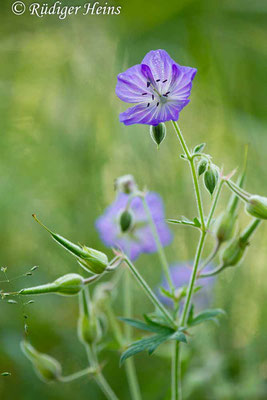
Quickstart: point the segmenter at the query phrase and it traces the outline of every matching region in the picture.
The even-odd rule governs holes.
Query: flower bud
[[[242,258],[244,255],[247,245],[248,247],[248,243],[247,241],[243,241],[240,237],[236,238],[233,238],[223,251],[221,257],[222,265],[225,267],[231,266],[235,266]]]
[[[129,174],[130,175],[125,175],[117,178],[114,183],[114,187],[116,191],[128,194],[131,194],[137,191],[137,185],[133,176]]]
[[[217,237],[219,243],[222,243],[228,241],[233,235],[235,224],[237,219],[237,215],[233,215],[227,211],[220,215],[217,223],[216,224],[216,228],[215,233]]]
[[[120,215],[119,222],[122,234],[128,231],[132,228],[133,224],[134,217],[132,212],[129,210],[124,210]]]
[[[207,189],[210,193],[212,195],[217,184],[219,179],[219,175],[218,168],[213,164],[212,164],[207,167],[207,168],[204,175],[204,182]]]
[[[85,344],[91,344],[96,343],[100,340],[102,335],[100,323],[96,315],[95,310],[92,303],[90,302],[89,295],[87,291],[83,290],[80,295],[80,299],[79,306],[80,313],[78,321],[78,336],[81,342]]]
[[[201,176],[206,170],[206,169],[208,162],[206,159],[202,159],[198,164],[197,168],[198,170],[198,176]]]
[[[53,239],[59,244],[63,247],[74,256],[80,265],[87,270],[95,274],[100,274],[104,272],[108,265],[108,260],[107,256],[103,253],[97,250],[90,248],[86,246],[80,246],[73,243],[66,239],[60,235],[51,231],[38,220],[35,214],[33,214],[34,219],[49,232]]]
[[[33,287],[27,288],[20,290],[19,295],[31,295],[38,294],[53,293],[66,296],[78,294],[83,287],[86,282],[83,277],[77,274],[71,273],[63,276],[55,280],[54,282],[46,284]]]
[[[61,376],[62,370],[60,363],[55,359],[48,355],[38,352],[30,343],[26,341],[21,341],[21,348],[26,357],[31,361],[36,372],[40,379],[47,383],[59,380]]]
[[[165,138],[166,136],[166,127],[164,123],[158,123],[160,124],[153,126],[152,124],[150,127],[150,134],[152,139],[156,144],[158,147]]]
[[[251,215],[259,219],[267,219],[267,198],[262,196],[256,195],[252,195],[248,200],[247,204],[246,205],[246,211]]]

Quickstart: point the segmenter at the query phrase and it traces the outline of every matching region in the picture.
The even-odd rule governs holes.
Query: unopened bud
[[[27,288],[20,290],[19,295],[29,295],[40,294],[53,293],[66,296],[78,294],[83,287],[86,282],[83,277],[77,274],[71,273],[63,276],[55,280],[54,282],[46,284],[33,287]]]
[[[132,228],[133,224],[134,217],[132,212],[129,210],[124,210],[121,214],[119,219],[120,229],[121,227],[121,232],[124,233],[128,231]]]
[[[206,170],[206,169],[208,162],[206,159],[202,159],[198,164],[197,168],[198,170],[198,176],[201,176]]]
[[[211,195],[212,195],[217,184],[219,179],[219,175],[218,168],[213,164],[212,164],[207,167],[207,168],[204,175],[204,182],[207,189]]]
[[[41,223],[37,218],[35,214],[33,214],[34,219],[49,232],[53,239],[59,244],[63,247],[74,256],[80,265],[87,270],[95,274],[100,274],[104,272],[108,265],[108,260],[107,255],[97,250],[90,248],[86,246],[80,246],[73,243],[58,234],[53,232]]]
[[[61,376],[62,370],[60,363],[55,359],[48,355],[38,352],[30,343],[26,341],[21,341],[21,348],[26,357],[32,362],[35,371],[40,378],[47,383],[59,380]]]
[[[235,224],[237,219],[237,215],[232,215],[230,212],[226,211],[220,215],[217,223],[215,233],[220,244],[227,241],[230,240],[233,235]]]
[[[150,128],[150,134],[152,139],[156,144],[158,147],[165,138],[166,136],[166,127],[164,123],[159,123],[159,124],[155,126],[151,125]]]
[[[245,251],[248,245],[248,241],[243,241],[242,239],[238,237],[239,238],[233,238],[223,251],[221,257],[222,265],[225,267],[238,265],[236,264],[241,260],[245,253]]]
[[[255,195],[251,195],[246,205],[246,211],[251,215],[259,219],[267,219],[267,198],[262,196]]]
[[[114,186],[116,191],[128,194],[131,194],[137,191],[137,185],[133,176],[129,174],[130,175],[125,175],[117,178],[114,183]]]

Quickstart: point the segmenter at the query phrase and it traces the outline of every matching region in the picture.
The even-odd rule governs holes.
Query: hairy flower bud
[[[133,176],[129,174],[130,175],[125,175],[117,178],[114,183],[114,187],[116,191],[128,194],[131,194],[137,191],[137,185]]]
[[[78,294],[85,284],[88,283],[83,277],[79,275],[74,273],[70,273],[63,276],[55,280],[54,282],[46,284],[33,287],[27,288],[20,290],[19,295],[29,295],[40,294],[53,293],[66,296]]]
[[[222,243],[227,241],[230,240],[233,235],[235,224],[237,219],[237,215],[233,215],[227,211],[220,215],[216,224],[216,228],[215,233],[219,243]]]
[[[85,269],[95,274],[100,274],[104,272],[108,265],[108,259],[106,254],[92,248],[85,246],[80,246],[73,243],[66,239],[60,235],[51,231],[38,220],[35,214],[33,214],[34,219],[49,232],[53,239],[59,244],[63,247],[74,256],[80,265]]]
[[[30,343],[26,341],[21,341],[21,348],[26,357],[31,361],[35,370],[37,374],[44,382],[48,383],[59,380],[61,376],[62,369],[60,363],[55,359],[48,355],[38,352]]]
[[[120,229],[121,227],[121,232],[124,233],[128,231],[132,228],[133,224],[134,217],[132,212],[129,210],[124,210],[120,215],[119,219]]]
[[[150,134],[152,139],[156,144],[158,147],[165,138],[166,136],[166,127],[164,123],[160,123],[157,125],[151,125],[150,128]]]
[[[224,267],[233,266],[237,265],[237,264],[243,257],[245,253],[245,251],[248,245],[248,241],[244,241],[240,238],[233,238],[223,251],[221,256],[221,260]]]
[[[265,197],[257,195],[252,195],[248,200],[248,201],[246,205],[246,211],[251,215],[259,219],[267,219],[267,197]]]
[[[217,184],[219,179],[219,175],[218,168],[213,164],[209,165],[208,165],[206,170],[204,174],[204,180],[205,186],[211,195],[212,195]]]

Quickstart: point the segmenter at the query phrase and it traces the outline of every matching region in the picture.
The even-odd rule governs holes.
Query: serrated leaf
[[[192,319],[190,324],[187,325],[194,326],[210,320],[216,321],[216,317],[220,315],[225,315],[225,311],[221,309],[207,309],[197,315]]]
[[[202,143],[196,146],[195,147],[193,151],[193,153],[198,153],[202,151],[206,145],[206,143]]]

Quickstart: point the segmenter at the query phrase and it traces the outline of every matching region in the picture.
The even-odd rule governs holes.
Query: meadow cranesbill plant
[[[76,244],[46,227],[33,215],[35,220],[46,230],[56,243],[73,256],[76,268],[82,267],[82,275],[73,272],[64,275],[51,282],[10,292],[1,292],[2,300],[16,305],[16,295],[23,299],[27,296],[56,294],[66,296],[79,297],[79,315],[77,319],[77,335],[86,352],[89,366],[68,376],[64,376],[59,362],[49,355],[40,352],[30,343],[25,323],[25,339],[21,344],[22,351],[32,364],[38,376],[46,382],[69,382],[84,376],[92,377],[108,400],[119,400],[103,374],[99,356],[102,349],[108,348],[107,332],[112,336],[119,352],[121,364],[125,364],[131,400],[141,400],[143,396],[138,380],[138,373],[133,362],[133,356],[146,350],[150,356],[162,344],[173,341],[171,383],[170,388],[172,400],[182,400],[181,363],[181,347],[195,337],[191,333],[195,326],[205,322],[217,320],[224,312],[220,309],[204,308],[211,303],[213,276],[240,265],[245,256],[252,238],[262,221],[267,219],[267,198],[256,194],[252,195],[243,188],[246,171],[245,166],[237,181],[233,180],[234,172],[224,176],[221,169],[212,161],[212,157],[205,151],[205,143],[198,144],[190,150],[177,123],[181,109],[188,104],[196,69],[179,65],[163,50],[156,50],[148,53],[141,63],[118,75],[116,94],[125,102],[138,104],[120,115],[120,121],[126,125],[137,124],[150,125],[150,135],[158,146],[166,136],[165,122],[170,120],[183,151],[181,158],[190,168],[193,186],[192,194],[196,201],[197,215],[191,219],[184,217],[171,218],[166,221],[162,198],[157,193],[140,191],[132,176],[127,174],[115,181],[116,199],[96,221],[96,227],[104,244],[112,249],[115,256],[111,259],[103,252],[86,245]],[[199,238],[193,262],[189,266],[179,265],[170,266],[165,253],[165,247],[172,242],[172,235],[167,222],[175,227],[182,225],[198,232]],[[158,252],[160,266],[164,275],[160,288],[153,290],[133,263],[141,254]],[[131,274],[153,305],[150,313],[144,315],[142,319],[132,319]],[[116,298],[116,289],[120,283],[122,272],[124,277],[122,285],[124,310],[123,325],[116,317],[112,303]],[[215,212],[223,186],[231,190],[231,196],[221,215],[217,216]],[[250,220],[246,227],[237,231],[236,226],[239,219],[240,200],[244,202]],[[214,248],[206,258],[202,256],[207,234],[216,240]],[[202,205],[202,187],[211,195],[211,202],[207,216]],[[146,335],[136,341],[133,329],[144,331]],[[2,267],[1,271],[6,276],[5,283],[11,283],[6,274],[7,269]],[[97,283],[102,277],[107,277],[107,283]],[[24,275],[32,275],[34,267]],[[2,376],[8,376],[9,372],[4,372]],[[201,302],[201,296],[208,300]]]

